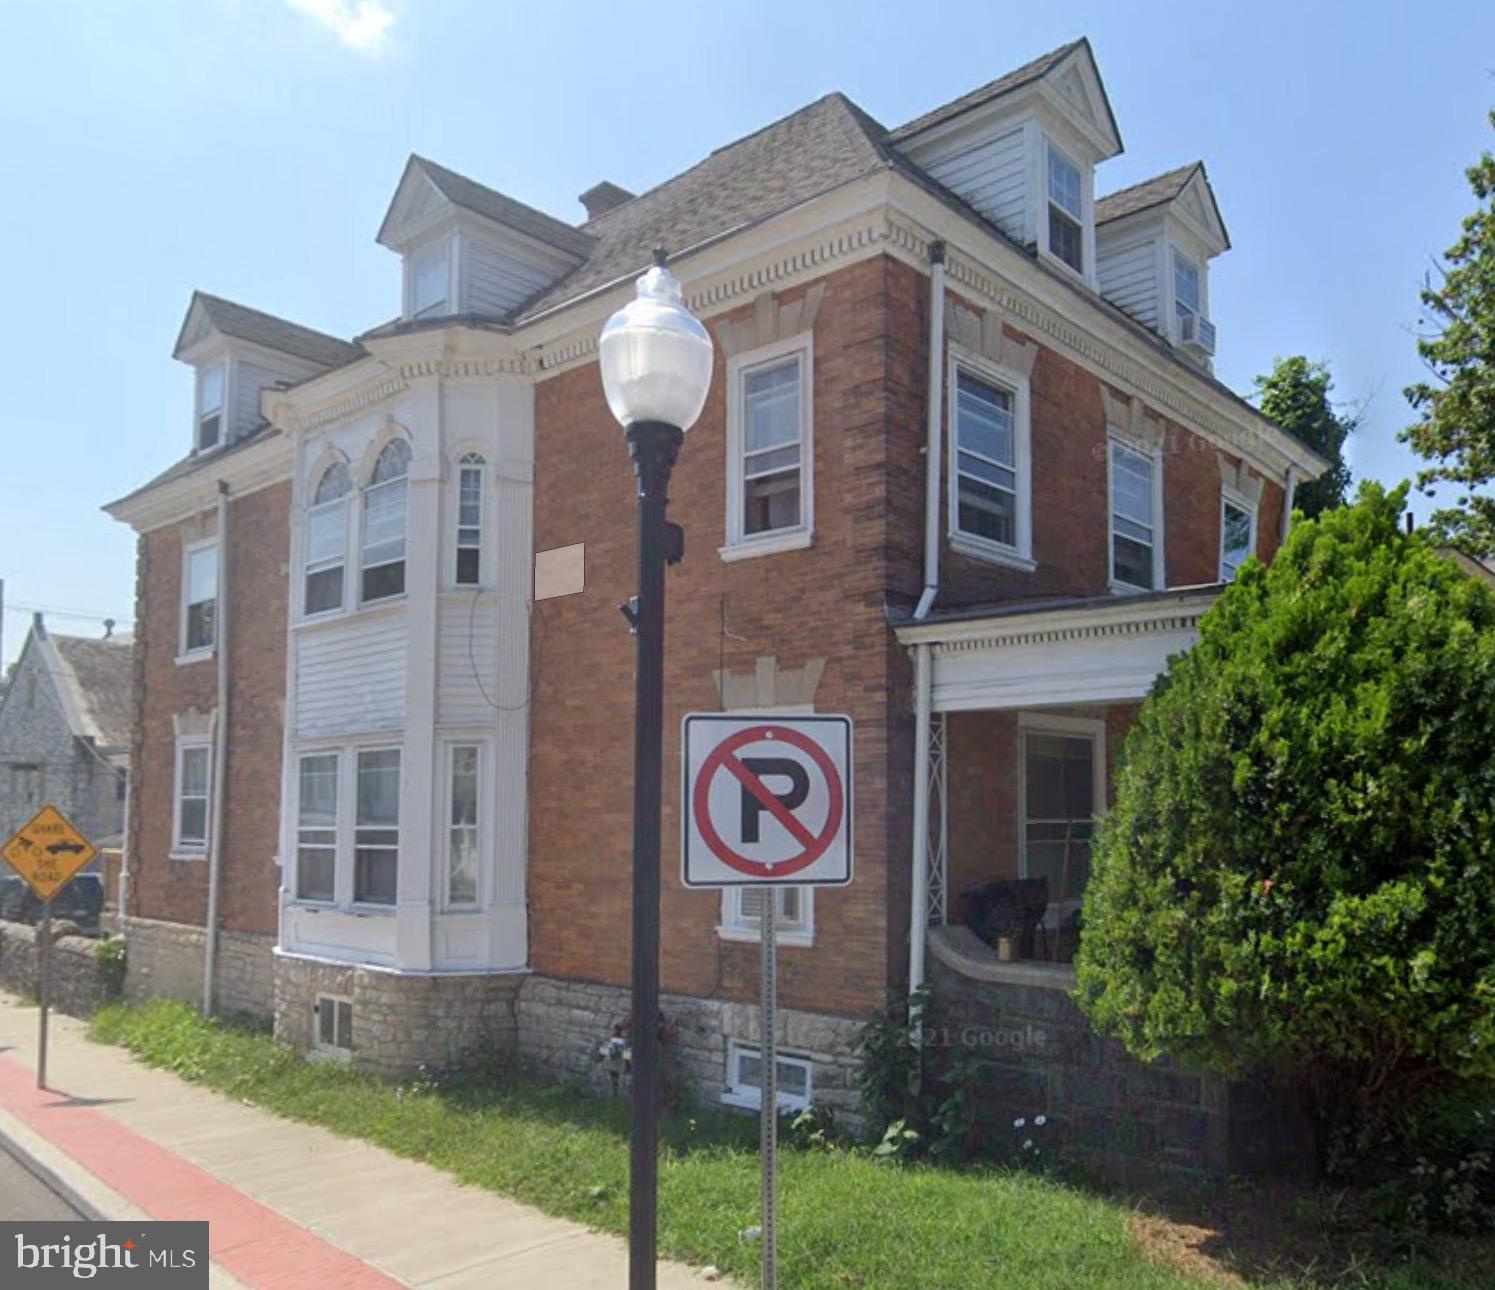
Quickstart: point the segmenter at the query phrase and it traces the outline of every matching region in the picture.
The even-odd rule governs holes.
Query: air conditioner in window
[[[1179,318],[1179,343],[1182,348],[1190,350],[1203,357],[1212,357],[1216,350],[1216,329],[1213,323],[1197,315],[1188,314]]]

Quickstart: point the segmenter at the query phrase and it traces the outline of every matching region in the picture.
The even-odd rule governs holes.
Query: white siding
[[[1149,240],[1117,247],[1101,246],[1098,258],[1098,272],[1100,289],[1103,296],[1149,327],[1158,327],[1159,292],[1158,273],[1158,239]]]
[[[296,735],[303,738],[398,729],[404,726],[406,698],[406,664],[405,615],[382,613],[370,616],[356,616],[343,623],[299,633],[296,640]]]
[[[264,367],[240,360],[235,369],[234,396],[234,406],[227,437],[230,442],[254,429],[261,422],[260,397],[262,391],[279,381],[289,379]]]
[[[497,611],[492,595],[468,593],[445,597],[439,611],[438,690],[437,720],[440,725],[469,727],[493,724],[500,708],[524,703],[525,693],[497,693],[509,679],[501,674],[498,661]]]
[[[1025,199],[1026,167],[1023,129],[1019,127],[946,156],[927,160],[925,164],[931,175],[962,197],[1011,236],[1020,240],[1025,238]]]
[[[549,267],[523,260],[512,252],[498,248],[474,237],[464,239],[461,263],[462,282],[460,292],[465,311],[481,314],[504,314],[548,285],[559,275]]]

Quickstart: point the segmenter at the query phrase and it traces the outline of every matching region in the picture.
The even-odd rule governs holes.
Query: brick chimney
[[[586,209],[588,220],[592,220],[632,199],[635,194],[609,181],[602,181],[582,194],[579,199]]]

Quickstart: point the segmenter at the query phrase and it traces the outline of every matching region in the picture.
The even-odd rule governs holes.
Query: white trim
[[[344,756],[342,747],[302,748],[294,754],[292,774],[294,805],[290,827],[293,841],[290,850],[291,858],[291,891],[295,901],[309,907],[336,907],[339,863],[345,809]],[[330,830],[333,834],[333,853],[332,896],[326,899],[301,895],[301,835],[304,827],[301,823],[301,765],[309,757],[330,757],[335,759],[336,791],[334,822]]]
[[[345,1063],[351,1060],[352,1046],[353,1000],[349,997],[317,992],[312,1007],[313,1014],[311,1051],[318,1059]],[[322,1009],[324,1004],[333,1004],[333,1043],[327,1043],[322,1038]],[[349,1033],[343,1037],[348,1041],[344,1044],[338,1044],[338,1008],[346,1006],[348,1013]]]
[[[437,854],[438,908],[444,913],[470,913],[482,910],[488,904],[489,842],[492,832],[488,819],[491,796],[488,792],[490,767],[493,760],[488,739],[476,736],[452,735],[441,739],[441,763],[435,816],[440,835]],[[477,753],[476,782],[477,817],[474,826],[476,837],[476,854],[475,895],[471,901],[453,902],[449,896],[452,869],[451,834],[455,826],[451,819],[452,798],[454,785],[454,755],[457,748],[473,748]]]
[[[1056,141],[1048,130],[1043,130],[1040,137],[1043,141],[1038,198],[1039,213],[1037,247],[1044,259],[1064,273],[1088,285],[1094,286],[1096,272],[1094,239],[1093,192],[1093,166],[1075,160],[1064,146]],[[1078,174],[1080,189],[1080,210],[1078,216],[1059,206],[1061,214],[1077,222],[1080,241],[1081,266],[1077,269],[1053,251],[1050,245],[1050,207],[1058,205],[1051,198],[1050,191],[1052,158],[1055,153]]]
[[[231,358],[225,353],[198,367],[194,401],[193,449],[195,453],[205,455],[221,450],[229,440],[230,380]],[[215,371],[221,373],[220,400],[218,408],[218,432],[214,443],[209,445],[202,444],[202,424],[206,414],[203,402],[203,390],[206,376]]]
[[[788,920],[780,910],[775,926],[776,942],[781,946],[809,948],[814,945],[814,887],[757,888],[783,901],[790,890],[799,892],[800,912],[798,919]],[[762,934],[758,918],[744,915],[742,911],[743,894],[750,887],[723,888],[721,922],[716,929],[719,940],[759,944]],[[775,712],[787,712],[788,708],[778,708]]]
[[[175,741],[173,785],[171,801],[172,820],[170,858],[177,859],[203,860],[207,858],[213,827],[212,815],[214,766],[213,761],[213,740],[211,734],[204,733],[187,736],[178,736]],[[204,813],[203,837],[200,841],[183,839],[181,831],[182,781],[184,754],[194,750],[201,750],[206,760],[206,771],[203,795]]]
[[[177,663],[185,663],[213,657],[216,651],[220,626],[219,601],[221,562],[218,535],[182,545],[178,611],[179,622]],[[214,565],[213,628],[212,639],[208,644],[190,647],[187,642],[191,560],[193,556],[208,549],[215,551]]]
[[[721,1101],[726,1104],[750,1110],[761,1110],[761,1088],[737,1083],[739,1063],[743,1057],[757,1057],[761,1060],[761,1046],[735,1041],[729,1042],[726,1058],[725,1090],[721,1096]],[[793,1053],[780,1050],[777,1054],[777,1065],[803,1069],[805,1073],[805,1092],[803,1096],[787,1093],[780,1082],[777,1101],[781,1110],[806,1110],[812,1105],[814,1094],[813,1072],[814,1062],[808,1054]]]
[[[1222,582],[1234,580],[1234,574],[1227,575],[1225,565],[1225,507],[1232,506],[1248,515],[1250,522],[1250,535],[1245,560],[1256,554],[1259,536],[1259,503],[1251,500],[1237,490],[1222,484],[1220,512],[1219,577]]]
[[[1031,572],[1037,567],[1032,550],[1033,528],[1031,426],[1031,389],[1028,375],[966,350],[952,343],[949,348],[946,407],[948,449],[946,465],[947,536],[952,549],[960,553]],[[958,377],[962,369],[980,381],[1006,390],[1013,398],[1014,473],[1016,478],[1015,517],[1015,543],[1010,546],[959,529],[959,472]]]
[[[458,449],[453,459],[450,491],[452,520],[449,529],[453,542],[447,559],[448,578],[441,580],[445,589],[468,592],[493,586],[493,561],[489,556],[487,539],[492,527],[489,494],[492,475],[488,452],[480,448],[464,447]],[[461,485],[463,471],[477,470],[479,480],[479,512],[477,526],[478,580],[470,583],[457,581],[460,551],[474,548],[461,543],[461,529],[475,526],[461,524]],[[465,461],[472,456],[476,461]]]
[[[1112,593],[1120,595],[1154,592],[1166,589],[1164,466],[1162,444],[1148,445],[1108,426],[1106,503],[1107,543],[1107,580]],[[1152,586],[1145,587],[1125,582],[1116,577],[1114,477],[1114,448],[1119,447],[1148,461],[1151,469],[1152,517]]]
[[[810,546],[814,536],[813,331],[806,331],[767,345],[731,356],[727,363],[726,493],[725,542],[719,553],[725,561]],[[780,362],[788,357],[797,357],[799,366],[799,522],[794,526],[753,534],[745,533],[744,497],[746,485],[744,462],[745,440],[743,387],[749,371]]]

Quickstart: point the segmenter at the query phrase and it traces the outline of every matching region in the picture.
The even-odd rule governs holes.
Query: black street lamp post
[[[630,1227],[630,1290],[655,1290],[656,1276],[659,1079],[659,984],[664,594],[665,567],[683,555],[682,530],[666,521],[669,479],[685,433],[700,415],[710,383],[713,346],[703,326],[685,308],[680,285],[666,269],[663,252],[656,252],[656,266],[638,280],[638,298],[612,317],[603,331],[599,348],[603,384],[612,413],[624,427],[637,479],[639,514],[638,587],[636,602],[625,610],[636,633],[636,675],[632,963]]]

